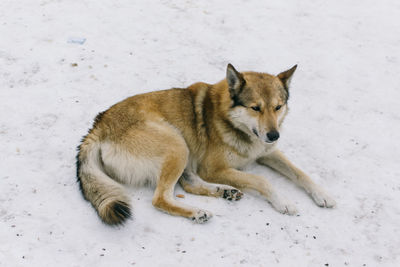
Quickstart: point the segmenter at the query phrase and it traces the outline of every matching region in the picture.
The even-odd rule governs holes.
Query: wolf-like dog
[[[228,200],[238,200],[243,196],[240,190],[246,188],[256,190],[279,212],[292,215],[297,213],[296,208],[287,200],[279,195],[263,176],[242,172],[242,168],[254,161],[270,167],[292,180],[309,194],[318,206],[329,208],[335,206],[335,201],[330,197],[303,172],[292,164],[276,147],[280,134],[280,127],[288,111],[289,84],[297,65],[275,76],[266,73],[250,72],[239,72],[229,63],[225,79],[215,84],[196,83],[186,88],[177,88],[147,93],[130,97],[116,104],[96,117],[93,125],[78,148],[77,163],[77,175],[83,195],[94,207],[102,221],[110,225],[123,224],[131,215],[130,199],[123,185],[135,185],[153,184],[155,188],[152,204],[157,208],[170,214],[189,218],[198,223],[204,223],[213,215],[208,211],[186,205],[174,199],[174,187],[178,181],[185,191],[194,194],[224,198]]]

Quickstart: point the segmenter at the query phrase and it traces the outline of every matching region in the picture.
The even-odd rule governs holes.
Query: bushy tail
[[[100,143],[94,135],[93,133],[89,133],[83,140],[81,145],[78,147],[77,164],[77,177],[82,192],[86,200],[88,200],[94,207],[102,221],[110,225],[117,225],[122,224],[131,217],[131,210],[130,201],[123,188],[122,185],[112,179],[105,173],[102,165],[100,149]]]

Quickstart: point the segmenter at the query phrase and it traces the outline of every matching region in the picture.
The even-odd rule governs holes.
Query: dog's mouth
[[[268,144],[272,144],[276,142],[278,140],[272,140],[274,141],[269,140],[268,137],[263,140],[263,141]],[[257,138],[261,139],[258,132],[254,127],[252,130],[252,131]]]
[[[253,127],[252,131],[259,139],[259,136],[258,131],[254,128]]]

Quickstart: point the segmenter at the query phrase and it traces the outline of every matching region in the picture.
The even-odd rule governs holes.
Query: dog
[[[287,177],[305,190],[312,198],[318,206],[330,208],[335,206],[335,201],[329,196],[303,172],[289,161],[275,146],[280,136],[279,129],[288,111],[289,85],[297,65],[275,76],[266,73],[250,72],[238,72],[232,65],[228,64],[225,79],[213,85],[200,82],[185,88],[176,88],[137,95],[126,99],[114,105],[104,112],[98,114],[93,125],[78,147],[77,164],[77,176],[84,198],[91,203],[104,223],[111,225],[120,225],[132,216],[130,200],[128,195],[124,190],[124,185],[140,186],[146,184],[153,184],[155,188],[152,204],[157,208],[172,215],[182,216],[202,224],[212,217],[211,212],[183,204],[174,198],[174,187],[178,181],[187,193],[224,198],[228,200],[238,200],[243,196],[241,190],[246,188],[256,190],[280,213],[292,215],[297,213],[296,208],[287,200],[279,195],[263,176],[242,172],[241,169],[253,161],[268,166]]]

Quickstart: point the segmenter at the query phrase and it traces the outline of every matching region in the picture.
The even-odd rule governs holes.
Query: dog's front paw
[[[209,212],[204,210],[198,210],[191,219],[195,222],[198,223],[204,223],[208,221],[208,220],[212,218],[212,213]]]
[[[223,189],[223,198],[224,198],[230,201],[234,200],[237,201],[241,199],[243,195],[243,194],[240,190],[233,188],[229,188],[227,189]]]
[[[275,197],[276,198],[271,199],[271,205],[279,212],[283,214],[291,215],[295,215],[299,213],[298,212],[295,206],[295,205],[284,199]]]
[[[331,208],[335,207],[336,203],[331,197],[322,190],[320,189],[318,189],[311,192],[311,196],[316,204],[321,207]]]

